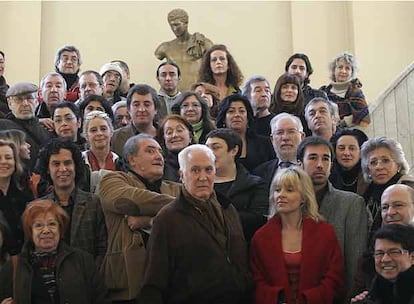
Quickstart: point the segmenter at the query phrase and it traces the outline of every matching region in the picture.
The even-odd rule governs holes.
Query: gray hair
[[[245,83],[242,89],[242,95],[246,97],[246,98],[250,100],[251,88],[251,84],[258,82],[265,81],[269,86],[270,89],[270,82],[263,76],[257,75],[253,75],[255,76],[251,76]]]
[[[79,80],[82,76],[87,75],[91,75],[91,74],[95,76],[97,81],[101,87],[102,85],[103,87],[104,82],[102,76],[96,71],[92,70],[88,70],[83,72],[82,72],[79,77]]]
[[[344,52],[339,54],[335,57],[333,59],[329,64],[329,69],[331,73],[330,77],[332,81],[336,81],[335,76],[335,69],[339,61],[342,60],[351,65],[352,69],[351,80],[356,78],[357,73],[358,69],[358,64],[356,59],[352,53],[348,52]]]
[[[132,137],[127,140],[123,148],[123,155],[126,161],[130,155],[135,155],[138,153],[139,149],[140,142],[145,139],[155,139],[150,135],[145,133],[141,133]]]
[[[61,80],[63,84],[64,91],[66,92],[67,90],[67,85],[65,80],[62,75],[56,72],[50,72],[46,74],[42,77],[42,78],[40,82],[40,89],[43,89],[43,87],[45,84],[47,78],[50,77],[59,77]]]
[[[400,166],[400,173],[404,175],[408,173],[410,168],[408,162],[405,157],[405,154],[401,145],[397,140],[383,136],[379,137],[372,138],[367,141],[362,145],[361,150],[361,166],[364,178],[368,183],[373,181],[369,171],[369,154],[373,151],[379,148],[385,148],[390,151],[392,157],[396,164]]]
[[[90,121],[95,118],[100,118],[105,120],[106,121],[111,132],[115,131],[114,130],[112,123],[112,121],[108,114],[104,112],[98,110],[94,110],[85,115],[85,116],[83,119],[83,134],[86,134],[89,126]]]
[[[112,110],[115,116],[116,111],[120,108],[125,107],[127,107],[127,103],[126,100],[122,100],[117,102],[113,105],[112,106]]]
[[[303,132],[303,126],[301,121],[298,117],[288,113],[284,112],[283,112],[272,118],[272,119],[270,122],[271,132],[274,133],[276,128],[277,123],[282,119],[287,118],[291,119],[297,126],[299,131],[302,132]]]
[[[306,106],[304,111],[305,113],[305,118],[308,123],[309,123],[309,116],[308,112],[310,107],[318,102],[322,102],[326,104],[332,117],[334,117],[336,123],[337,122],[339,121],[339,112],[338,105],[330,100],[323,97],[316,97],[312,99],[311,99]]]
[[[206,146],[206,145],[199,144],[196,144],[185,147],[180,153],[179,151],[178,158],[179,166],[181,171],[185,171],[187,167],[189,155],[191,153],[194,151],[200,151],[205,153],[209,158],[212,162],[214,165],[216,159],[214,154],[211,149]]]
[[[55,64],[56,70],[59,63],[61,54],[66,51],[69,52],[76,52],[78,59],[78,64],[81,65],[82,63],[82,58],[79,49],[74,46],[70,45],[66,45],[58,49],[58,50],[55,55]]]

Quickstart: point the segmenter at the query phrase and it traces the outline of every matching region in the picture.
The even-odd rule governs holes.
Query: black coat
[[[61,242],[58,248],[58,256],[56,268],[56,272],[57,286],[61,303],[78,304],[109,304],[111,303],[102,277],[95,268],[95,264],[91,255],[81,250],[72,248]],[[18,262],[15,282],[16,282],[15,290],[16,296],[13,303],[25,304],[34,303],[31,290],[35,286],[43,286],[38,280],[34,282],[34,269],[31,260],[31,249],[33,246],[31,242],[26,242]],[[13,267],[10,260],[4,267],[0,273],[0,302],[4,299],[13,295]],[[36,293],[39,294],[39,289]]]
[[[395,283],[385,279],[378,275],[375,277],[367,299],[357,303],[374,304],[414,304],[414,290],[413,286],[414,278],[414,266],[411,266],[408,270],[399,274]]]
[[[266,221],[266,216],[268,212],[269,205],[268,192],[265,182],[260,177],[250,174],[242,165],[238,164],[236,178],[227,193],[220,193],[229,198],[232,203],[238,211],[246,240],[249,243],[257,229],[261,227]],[[219,191],[216,187],[216,192],[220,192]]]
[[[266,137],[256,134],[255,132],[248,129],[246,136],[247,147],[246,148],[246,157],[238,159],[242,165],[243,164],[246,169],[250,172],[259,165],[267,161],[271,160],[275,158],[275,153],[271,142],[270,137]]]
[[[48,131],[42,125],[37,118],[33,118],[26,120],[18,119],[12,114],[6,115],[7,119],[0,119],[0,130],[15,129],[21,130],[26,134],[26,138],[31,147],[31,158],[29,164],[29,170],[31,171],[34,169],[36,160],[37,160],[40,148],[48,142],[50,138],[54,137],[54,135]]]

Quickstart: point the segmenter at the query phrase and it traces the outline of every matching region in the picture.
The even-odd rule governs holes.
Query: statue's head
[[[179,9],[174,9],[168,13],[168,21],[171,25],[171,22],[175,20],[179,20],[188,25],[189,17],[186,11],[178,8]]]

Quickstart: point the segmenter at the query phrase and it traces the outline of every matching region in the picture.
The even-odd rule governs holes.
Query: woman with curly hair
[[[340,120],[337,125],[340,127],[350,127],[357,126],[366,127],[370,122],[369,110],[363,93],[361,89],[362,85],[358,78],[356,78],[358,66],[354,56],[346,51],[336,56],[330,64],[331,80],[332,80],[331,84],[321,87],[321,90],[326,92],[328,98],[338,105]]]
[[[214,45],[204,54],[199,72],[199,81],[212,84],[218,87],[220,91],[220,100],[234,93],[240,92],[239,86],[241,86],[243,79],[243,75],[233,57],[228,50],[226,46],[221,44],[219,45]]]

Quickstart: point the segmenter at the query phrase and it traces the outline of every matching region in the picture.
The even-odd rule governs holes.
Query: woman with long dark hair
[[[199,81],[212,84],[218,87],[220,92],[220,99],[223,99],[231,94],[240,92],[240,87],[243,81],[243,75],[234,58],[230,53],[225,45],[214,45],[204,54],[199,72]]]

